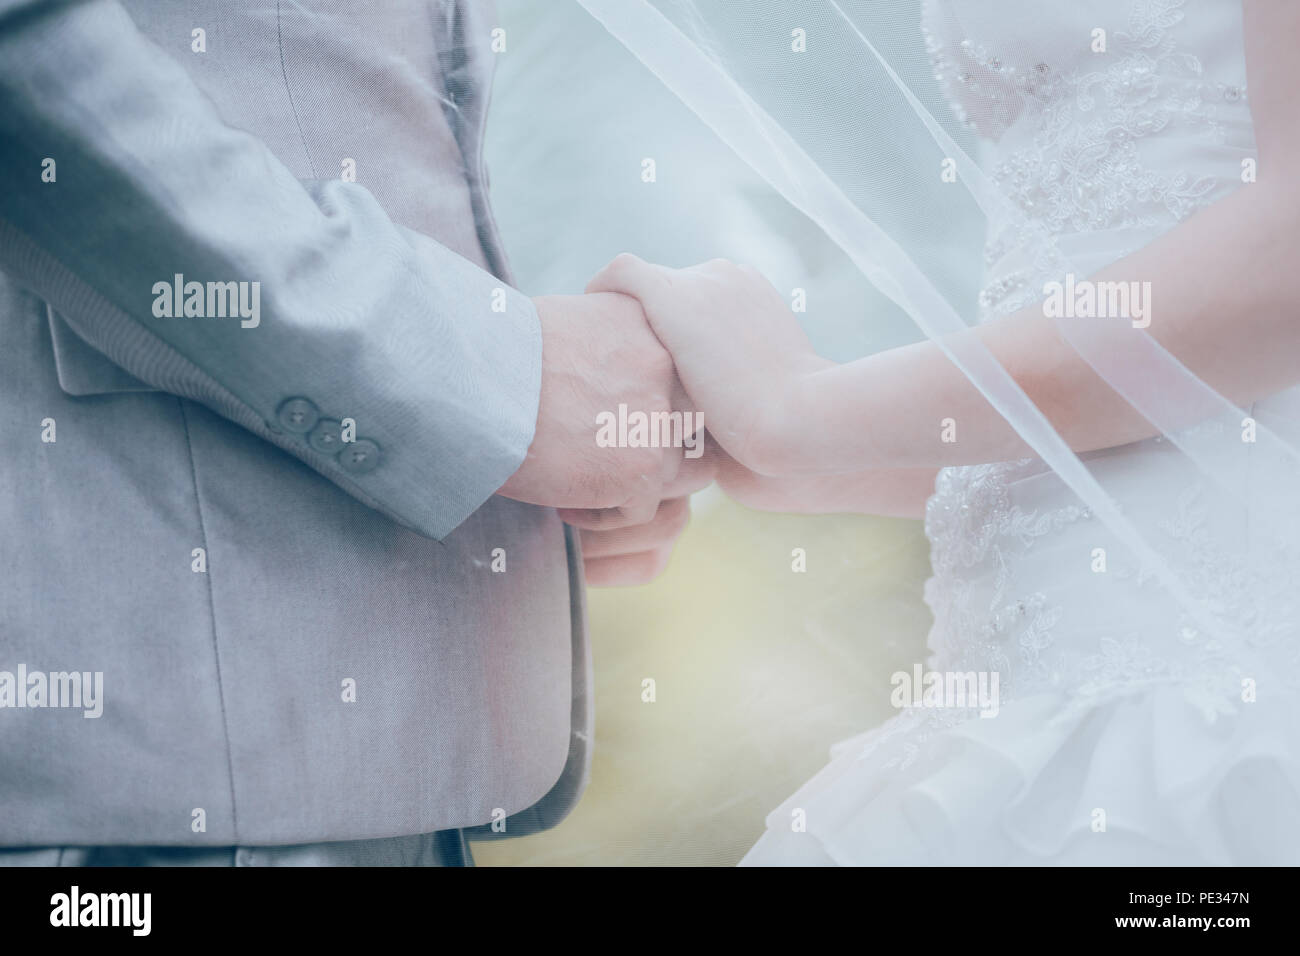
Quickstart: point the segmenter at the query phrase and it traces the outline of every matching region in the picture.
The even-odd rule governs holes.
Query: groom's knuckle
[[[656,491],[659,481],[658,476],[661,469],[661,449],[647,447],[621,449],[617,465],[618,481],[624,492],[624,500],[618,504],[625,504],[628,497],[637,496]]]
[[[584,507],[596,512],[602,509],[619,507],[625,497],[623,490],[625,479],[616,459],[598,467],[578,473],[573,482],[576,498],[584,503]]]

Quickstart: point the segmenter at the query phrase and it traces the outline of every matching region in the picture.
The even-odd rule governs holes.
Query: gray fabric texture
[[[523,459],[535,421],[541,341],[531,302],[512,288],[488,205],[480,150],[490,81],[490,8],[478,3],[219,0],[49,3],[0,2],[0,269],[0,585],[0,670],[103,672],[103,716],[43,707],[0,709],[0,845],[267,846],[402,837],[484,824],[505,813],[507,836],[554,824],[572,807],[586,779],[590,681],[577,542],[553,511],[491,496]],[[178,273],[197,281],[260,281],[261,323],[245,329],[237,318],[155,317],[153,285]],[[323,420],[350,417],[376,455],[350,469],[284,410],[295,399]],[[57,160],[57,180],[41,181],[43,158]],[[206,30],[206,53],[191,50],[195,28]],[[346,160],[355,162],[356,183],[341,179]],[[58,438],[41,440],[51,418]]]

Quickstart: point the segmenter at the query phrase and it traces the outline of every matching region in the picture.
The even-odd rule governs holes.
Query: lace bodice
[[[935,71],[958,115],[984,139],[983,167],[1039,231],[1046,227],[1075,267],[1090,272],[1129,253],[1242,183],[1243,160],[1254,156],[1238,3],[1208,0],[1111,0],[1082,4],[1058,0],[923,0],[924,32]],[[1008,692],[1055,687],[1083,700],[1157,680],[1185,681],[1211,712],[1238,696],[1242,655],[1202,636],[1155,584],[1116,566],[1095,575],[1088,566],[1095,547],[1109,547],[1105,530],[1058,479],[1034,460],[943,469],[927,507],[926,530],[931,540],[933,572],[925,593],[936,619],[930,642],[936,668],[998,671]],[[1150,508],[1163,509],[1161,526],[1187,555],[1189,579],[1222,591],[1223,614],[1258,621],[1251,588],[1231,584],[1232,570],[1216,566],[1217,555],[1198,552],[1197,489],[1161,486],[1159,438],[1108,454],[1102,468],[1149,470]],[[1045,282],[1062,278],[1059,265],[1025,224],[990,221],[979,313],[984,321],[1038,302]],[[1243,628],[1243,641],[1267,642],[1267,627]]]
[[[1093,267],[1121,257],[1241,183],[1242,161],[1253,157],[1254,142],[1247,101],[1239,3],[1216,0],[1109,0],[1084,4],[1035,0],[924,0],[923,30],[936,74],[959,116],[989,142],[984,166],[995,183],[1039,226],[1046,226],[1078,258]],[[980,302],[984,316],[1007,314],[1036,300],[1045,280],[1053,278],[1051,262],[1034,261],[1032,240],[1019,226],[991,222],[985,253],[987,276]],[[1098,243],[1072,238],[1105,233]]]

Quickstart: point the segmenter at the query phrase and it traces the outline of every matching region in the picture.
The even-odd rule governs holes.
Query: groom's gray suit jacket
[[[529,299],[510,289],[487,202],[482,140],[495,24],[482,4],[433,0],[127,0],[0,0],[0,652],[0,844],[279,844],[383,837],[478,825],[507,814],[506,835],[552,824],[574,803],[586,774],[589,682],[577,545],[553,512],[492,496],[523,459],[535,424],[540,374],[540,332]],[[102,717],[59,706],[32,673],[103,672]],[[228,316],[230,283],[259,283],[259,321]],[[340,441],[345,418],[355,422],[355,442]]]

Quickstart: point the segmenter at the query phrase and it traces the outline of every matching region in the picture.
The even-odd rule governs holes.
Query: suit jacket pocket
[[[47,310],[58,380],[62,389],[72,396],[83,396],[121,392],[151,392],[157,390],[129,374],[85,341],[47,304]]]

